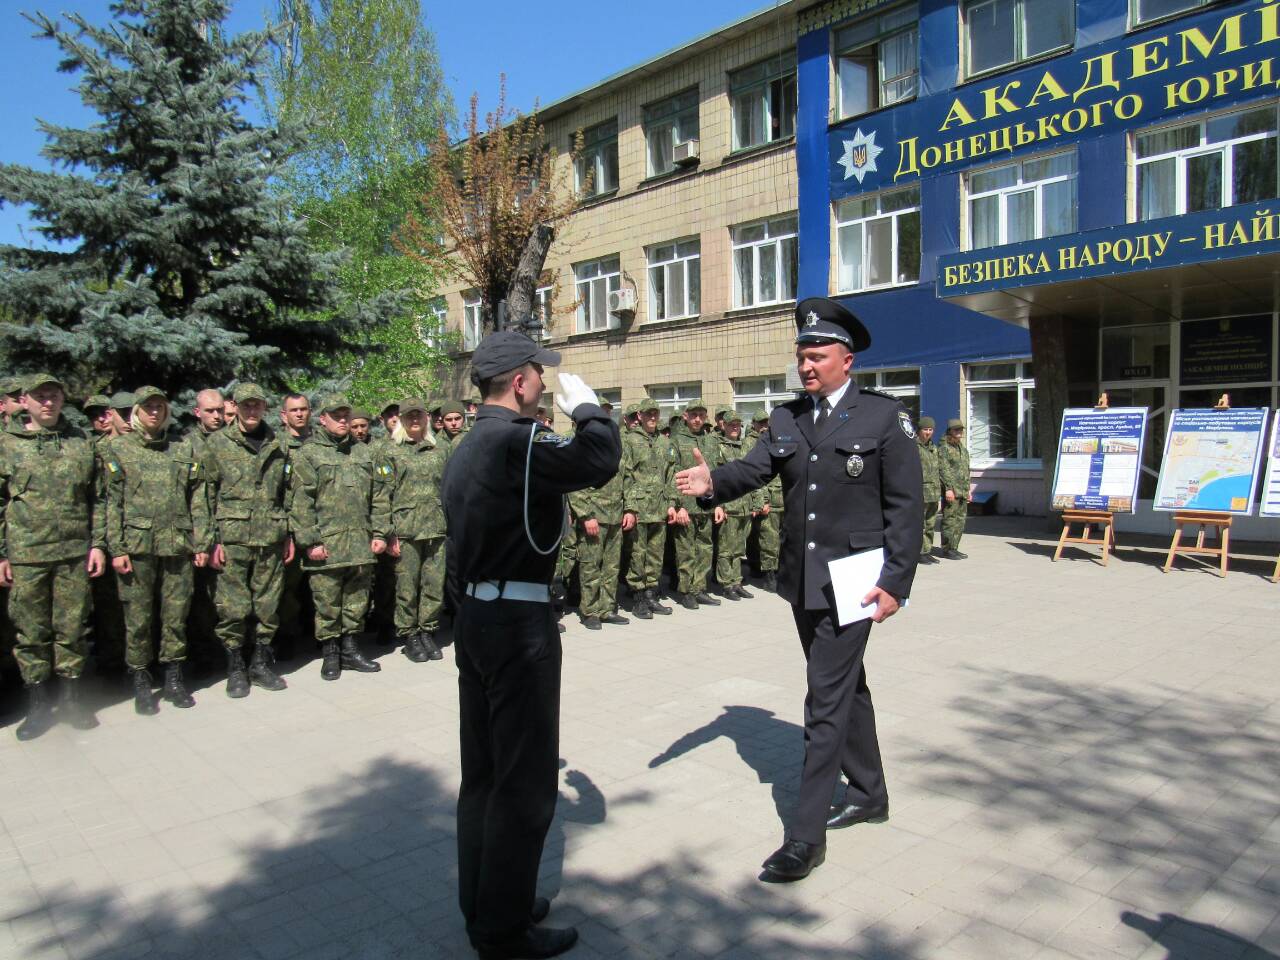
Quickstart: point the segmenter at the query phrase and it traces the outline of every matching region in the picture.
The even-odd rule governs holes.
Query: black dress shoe
[[[681,595],[680,601],[681,605],[687,609],[694,610],[698,609],[698,601],[693,593],[685,593]]]
[[[762,864],[766,875],[765,879],[775,881],[792,881],[806,878],[812,870],[824,862],[826,844],[811,844],[796,840],[789,839]]]
[[[549,915],[550,909],[550,902],[548,898],[537,896],[534,899],[531,911],[531,923],[536,924],[541,923]]]
[[[832,806],[827,824],[827,829],[840,829],[864,822],[875,823],[881,823],[888,820],[888,803],[885,801],[877,804],[868,805],[848,804]]]
[[[953,549],[946,549],[942,555],[947,559],[958,560],[967,559],[968,555],[957,550]]]
[[[717,606],[722,602],[705,591],[699,591],[695,593],[695,599],[698,604]]]
[[[922,564],[929,565],[935,564],[939,562],[936,557],[933,556],[931,552],[921,552],[918,563]]]
[[[614,625],[625,625],[630,623],[629,619],[614,612],[601,619],[602,623]]]
[[[540,927],[531,925],[522,934],[500,943],[478,944],[476,948],[481,960],[541,960],[559,955],[574,946],[578,939],[577,929],[571,927],[562,929]]]
[[[722,588],[722,594],[727,599],[735,602],[740,599],[734,586],[730,585]]]
[[[741,599],[752,599],[753,595],[745,589],[743,585],[739,584],[734,587],[737,596]]]
[[[587,615],[582,617],[582,623],[585,628],[591,630],[598,630],[602,629],[601,620],[599,617],[592,615]]]
[[[776,592],[777,588],[777,580],[775,571],[766,571],[762,577],[764,589],[771,592]]]

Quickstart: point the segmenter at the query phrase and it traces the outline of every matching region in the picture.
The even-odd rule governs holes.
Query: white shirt
[[[851,380],[847,379],[843,385],[826,397],[813,397],[814,404],[813,417],[814,422],[817,422],[821,409],[823,403],[825,402],[832,411],[842,398],[851,384]]]

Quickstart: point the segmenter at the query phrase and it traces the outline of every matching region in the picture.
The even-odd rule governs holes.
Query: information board
[[[1246,515],[1250,514],[1257,481],[1258,468],[1269,412],[1266,408],[1231,409],[1174,409],[1170,420],[1153,509],[1163,511],[1199,511]]]
[[[1051,505],[1054,510],[1092,510],[1133,513],[1135,509],[1142,453],[1147,423],[1148,408],[1117,408],[1106,409],[1072,408],[1064,410],[1058,448]]]
[[[1260,506],[1260,516],[1280,516],[1280,410],[1273,418],[1268,454],[1268,460]]]

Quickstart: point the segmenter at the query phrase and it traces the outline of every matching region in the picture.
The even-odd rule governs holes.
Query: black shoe
[[[573,947],[578,939],[578,931],[572,927],[561,929],[540,927],[532,925],[521,934],[503,942],[490,944],[478,944],[476,948],[481,960],[541,960],[559,955]]]
[[[380,664],[365,657],[359,649],[355,635],[346,635],[341,640],[340,653],[342,669],[366,673],[380,672],[381,668]]]
[[[881,823],[888,820],[888,803],[885,801],[877,804],[865,805],[852,804],[836,805],[831,807],[829,818],[826,825],[828,829],[841,829],[860,823]]]
[[[585,628],[589,630],[598,630],[602,629],[602,623],[599,617],[592,615],[584,615],[582,618],[582,623]]]
[[[698,602],[695,595],[691,593],[685,593],[681,595],[680,601],[681,605],[687,609],[694,610],[698,609]]]
[[[27,714],[15,731],[18,740],[27,741],[37,738],[49,730],[54,725],[53,702],[50,680],[46,680],[27,686],[29,702]]]
[[[739,584],[734,588],[738,597],[742,599],[752,599],[753,595],[745,589],[743,585]]]
[[[342,669],[341,657],[337,640],[330,640],[322,643],[322,662],[321,673],[322,679],[331,681],[339,679]]]
[[[731,601],[737,602],[740,599],[737,593],[735,586],[730,585],[722,587],[722,593],[725,598]]]
[[[271,664],[275,661],[274,653],[269,643],[258,642],[256,646],[249,670],[249,678],[252,685],[274,692],[282,691],[287,688],[287,683],[274,670]]]
[[[172,662],[165,665],[165,675],[161,697],[177,708],[185,709],[195,706],[195,700],[186,688],[183,680],[181,663]]]
[[[655,589],[650,589],[643,592],[652,613],[660,615],[670,615],[672,612],[671,608],[662,604]]]
[[[59,719],[66,721],[76,730],[87,730],[96,728],[99,724],[92,712],[81,700],[82,682],[80,678],[70,679],[61,677],[58,711]]]
[[[957,550],[953,549],[945,549],[943,555],[946,559],[957,560],[967,559],[968,555]]]
[[[420,644],[427,654],[429,660],[435,661],[439,661],[443,659],[443,653],[440,647],[435,641],[433,633],[429,630],[418,635],[418,639]]]
[[[937,558],[933,556],[931,552],[922,552],[919,557],[919,564],[928,565],[936,564],[939,562]]]
[[[242,698],[248,696],[250,689],[250,684],[240,648],[227,650],[228,665],[226,693],[229,698]]]
[[[147,669],[137,669],[132,671],[135,711],[138,715],[153,715],[159,712],[152,693],[152,679]]]
[[[776,572],[772,571],[764,572],[762,579],[764,589],[771,592],[776,592],[777,588],[777,583]]]
[[[607,616],[601,619],[602,624],[603,623],[614,625],[626,625],[630,623],[629,619],[619,614],[616,611],[611,613]]]
[[[643,620],[651,620],[654,612],[646,595],[642,592],[637,592],[631,610],[632,614],[638,619]]]
[[[549,915],[551,903],[549,899],[541,896],[535,896],[531,912],[531,923],[536,924],[541,923]]]
[[[715,606],[720,605],[721,601],[705,591],[698,591],[695,595],[696,602],[700,604]]]
[[[826,844],[811,844],[795,840],[789,839],[762,864],[766,875],[765,879],[776,881],[792,881],[806,878],[812,870],[824,862]]]
[[[423,646],[418,635],[409,635],[403,638],[403,645],[400,652],[412,662],[417,663],[423,663],[428,661],[429,657],[427,651]]]

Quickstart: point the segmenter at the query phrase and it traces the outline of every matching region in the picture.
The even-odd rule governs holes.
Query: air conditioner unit
[[[675,144],[673,152],[673,161],[675,165],[685,166],[697,163],[699,159],[699,140],[692,139],[681,143]]]
[[[628,286],[608,293],[608,312],[612,314],[634,314],[636,307],[636,298],[635,291]]]

